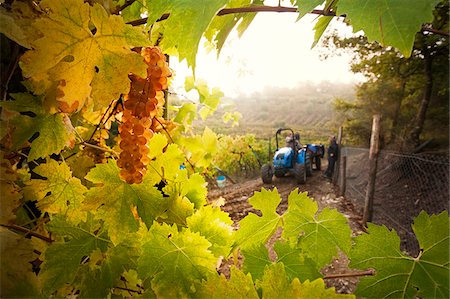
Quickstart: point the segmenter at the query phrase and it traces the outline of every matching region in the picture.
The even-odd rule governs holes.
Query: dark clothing
[[[333,174],[334,170],[335,162],[337,161],[338,153],[338,146],[335,140],[333,140],[330,144],[327,150],[328,160],[328,165],[327,169],[324,174],[324,176],[331,178]]]

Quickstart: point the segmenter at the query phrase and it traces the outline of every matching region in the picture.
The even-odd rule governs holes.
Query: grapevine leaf
[[[195,68],[196,61],[195,60],[198,47],[202,36],[205,31],[218,10],[227,4],[228,0],[192,1],[177,0],[173,1],[157,0],[151,2],[151,8],[148,7],[149,14],[148,19],[148,24],[152,24],[158,20],[164,13],[170,13],[169,17],[164,23],[163,29],[160,34],[164,35],[160,46],[165,49],[176,48],[179,54],[181,60],[186,59],[189,66]]]
[[[13,149],[17,149],[24,145],[37,132],[40,134],[32,141],[32,145],[28,156],[28,160],[33,160],[53,154],[57,154],[67,146],[72,144],[74,140],[74,132],[69,120],[66,115],[62,113],[50,114],[44,111],[38,98],[31,96],[33,95],[22,93],[24,94],[13,94],[14,101],[1,102],[1,106],[11,111],[22,112],[32,112],[37,116],[33,117],[22,115],[17,115],[9,124],[15,128],[13,136]]]
[[[297,10],[299,14],[298,16],[298,20],[302,18],[308,13],[325,2],[325,0],[296,0],[294,5],[297,6]]]
[[[314,32],[315,30],[314,37],[314,41],[311,47],[311,48],[315,47],[324,33],[326,29],[330,23],[332,21],[333,17],[325,16],[320,16],[318,20],[314,27]]]
[[[410,56],[414,42],[415,35],[421,28],[424,23],[432,22],[433,18],[433,10],[440,0],[431,0],[427,1],[419,0],[399,0],[395,1],[373,0],[363,0],[357,5],[351,0],[339,0],[337,15],[345,14],[349,20],[355,33],[362,29],[370,41],[377,41],[384,45],[390,45],[396,47],[406,57]]]
[[[29,26],[36,17],[36,13],[29,4],[20,1],[16,1],[12,3],[10,12],[6,10],[2,5],[0,8],[0,33],[2,33],[7,37],[12,40],[24,47],[30,49],[32,41],[38,38],[39,34]]]
[[[194,213],[194,204],[192,203],[185,197],[180,194],[179,187],[177,184],[168,184],[163,190],[167,197],[166,199],[168,203],[167,207],[164,213],[157,219],[166,222],[164,223],[176,224],[183,227],[187,226],[187,218]]]
[[[310,199],[305,192],[299,194],[297,190],[293,190],[289,196],[288,201],[288,210],[285,215],[285,229],[283,233],[286,238],[295,240],[299,237],[299,245],[307,256],[311,258],[317,263],[319,267],[323,266],[330,262],[333,256],[337,256],[338,248],[344,252],[348,252],[351,246],[351,231],[346,218],[336,210],[324,209],[319,214],[317,203]]]
[[[22,197],[19,186],[15,184],[19,177],[14,170],[11,164],[8,160],[4,158],[2,153],[0,157],[0,207],[1,205],[0,214],[0,223],[7,224],[14,221],[17,217],[15,211],[19,206],[21,202],[19,201]]]
[[[33,25],[36,30],[42,33],[43,37],[32,42],[33,49],[25,53],[21,59],[21,66],[25,77],[29,78],[33,91],[38,94],[46,94],[48,100],[52,101],[55,97],[60,102],[57,108],[66,112],[70,112],[81,109],[88,98],[92,96],[97,107],[106,106],[113,100],[118,98],[122,93],[127,93],[130,87],[128,76],[130,72],[145,77],[145,64],[140,55],[129,50],[133,47],[147,45],[148,41],[141,30],[125,24],[120,16],[108,15],[102,6],[95,3],[93,7],[81,0],[70,0],[54,1],[46,0],[39,3],[40,8],[48,13],[42,15]]]
[[[87,212],[81,209],[82,203],[84,199],[84,194],[88,189],[82,184],[78,178],[74,178],[68,166],[64,162],[60,164],[56,160],[48,159],[46,164],[41,164],[34,169],[35,173],[47,179],[41,180],[34,179],[29,181],[24,189],[24,191],[38,201],[37,205],[40,210],[52,214],[60,214],[65,216],[75,225],[81,221],[86,221]]]
[[[156,157],[151,161],[147,167],[148,171],[148,180],[153,183],[151,185],[158,184],[161,180],[166,181],[171,181],[175,179],[178,175],[180,171],[180,166],[184,163],[185,159],[182,152],[180,150],[177,145],[173,144],[167,145],[167,148],[161,148],[163,139],[168,140],[164,138],[159,138],[159,141],[152,142],[152,141],[156,135],[150,140],[149,149],[150,147],[150,156]],[[156,147],[152,148],[152,145],[156,145]]]
[[[376,275],[361,279],[355,294],[372,298],[412,298],[416,297],[429,298],[446,298],[449,293],[449,264],[448,260],[449,252],[448,242],[449,238],[449,219],[446,211],[438,215],[429,216],[426,212],[422,212],[415,220],[413,227],[419,242],[421,250],[420,255],[414,258],[406,255],[400,251],[400,240],[395,231],[391,231],[384,226],[378,226],[369,223],[368,233],[355,237],[356,244],[352,249],[349,256],[351,260],[350,266],[361,269],[372,268],[376,269]]]
[[[255,298],[259,298],[254,286],[251,274],[245,274],[241,271],[235,267],[231,267],[230,273],[230,279],[228,280],[223,274],[210,276],[208,280],[204,281],[196,294],[199,298],[203,298],[207,299],[212,298]]]
[[[207,191],[205,179],[200,174],[196,173],[188,178],[182,185],[182,195],[186,197],[193,203],[195,208],[198,209],[206,204],[206,199]]]
[[[110,242],[107,238],[106,233],[99,229],[96,223],[89,216],[87,222],[74,226],[66,221],[61,215],[52,219],[48,226],[49,231],[58,236],[68,239],[68,241],[63,241],[55,242],[46,250],[41,272],[39,275],[44,282],[43,289],[43,294],[48,295],[66,283],[72,283],[75,277],[78,268],[85,258],[89,256],[97,249],[103,252],[105,252]]]
[[[281,201],[280,195],[275,187],[272,191],[263,189],[259,192],[255,192],[253,196],[249,200],[249,201],[255,209],[259,209],[262,213],[261,217],[253,213],[248,214],[239,224],[240,228],[236,233],[236,242],[235,246],[244,249],[257,245],[264,244],[275,232],[280,225],[282,216],[276,213],[276,209]]]
[[[86,179],[97,185],[92,188],[86,193],[85,208],[93,210],[97,209],[96,216],[104,220],[107,226],[112,241],[116,244],[125,236],[124,232],[135,232],[138,228],[138,222],[133,212],[134,207],[137,206],[138,214],[148,226],[167,209],[167,202],[160,192],[154,187],[154,183],[146,175],[142,184],[132,185],[128,184],[119,178],[119,174],[120,170],[113,159],[106,164],[99,164],[88,173]]]
[[[204,237],[212,244],[211,252],[217,256],[228,256],[233,240],[233,229],[231,225],[233,223],[228,214],[222,211],[218,207],[204,206],[187,219],[187,224],[191,231],[200,233]]]
[[[135,247],[128,246],[125,244],[119,244],[119,245],[108,249],[104,254],[99,251],[101,258],[98,260],[93,259],[91,254],[91,259],[89,263],[89,267],[84,268],[85,272],[81,273],[82,277],[82,283],[83,287],[80,291],[80,297],[87,298],[106,298],[109,293],[111,288],[115,287],[126,267],[134,264],[132,256],[136,249]]]
[[[301,249],[294,248],[288,243],[277,241],[274,245],[275,252],[277,253],[277,262],[283,263],[287,275],[290,280],[294,279],[296,277],[303,281],[307,279],[315,279],[321,277],[316,265],[313,260],[303,256]],[[243,269],[247,272],[251,273],[254,279],[261,279],[264,273],[265,267],[274,263],[269,257],[267,248],[263,245],[243,250],[242,251],[244,258]]]
[[[186,155],[191,163],[198,167],[207,167],[210,165],[214,155],[217,153],[217,135],[210,129],[207,126],[201,136],[197,135],[193,137],[184,137],[180,138],[179,142],[186,152]]]
[[[266,266],[272,264],[272,260],[270,259],[268,250],[263,243],[258,246],[255,246],[250,248],[244,249],[241,252],[244,257],[243,268],[244,271],[250,273],[255,280],[262,278],[264,274],[264,270]]]
[[[211,42],[213,42],[218,50],[218,56],[228,36],[232,30],[238,23],[237,30],[240,37],[245,30],[246,30],[255,17],[257,13],[244,13],[240,14],[236,14],[217,16],[214,17],[205,33],[205,37]],[[227,8],[240,7],[250,6],[251,4],[256,5],[263,5],[263,1],[259,0],[230,0],[226,6]]]
[[[301,299],[314,298],[348,298],[346,299],[355,298],[355,295],[341,294],[336,294],[334,288],[325,288],[325,282],[321,279],[317,279],[311,282],[307,280],[301,283],[298,278],[294,278],[291,283],[288,281],[283,263],[277,263],[266,267],[262,280],[257,281],[257,287],[262,288],[262,298],[297,298]]]
[[[175,298],[186,297],[193,292],[194,283],[198,283],[208,275],[213,273],[215,268],[216,259],[208,249],[212,245],[206,239],[198,234],[186,229],[179,231],[176,225],[172,226],[165,224],[160,224],[155,222],[149,231],[146,241],[143,245],[143,251],[138,261],[138,273],[142,279],[151,279],[152,288],[157,296]]]
[[[191,125],[192,123],[195,119],[197,115],[197,108],[196,104],[192,103],[184,103],[179,109],[177,114],[175,118],[174,117],[174,122],[185,125]]]
[[[294,248],[288,243],[278,241],[274,245],[275,253],[276,251],[278,257],[277,261],[284,264],[287,276],[291,280],[296,277],[303,281],[308,280],[306,279],[312,280],[321,277],[316,264],[313,260],[303,255],[300,249]]]
[[[32,267],[31,262],[37,258],[37,255],[33,253],[33,249],[32,240],[25,238],[2,227],[0,227],[0,253],[1,257],[0,262],[1,271],[0,280],[0,291],[3,298],[36,298],[38,294],[39,284],[37,277],[32,271]]]

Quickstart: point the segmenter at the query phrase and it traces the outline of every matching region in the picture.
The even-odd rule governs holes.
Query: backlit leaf
[[[400,251],[400,240],[395,231],[391,231],[384,226],[378,226],[369,223],[368,233],[355,237],[356,244],[350,253],[350,267],[355,267],[360,269],[373,268],[376,272],[375,276],[362,278],[355,293],[368,298],[446,298],[449,293],[449,220],[447,212],[430,216],[423,211],[415,220],[413,227],[419,242],[421,250],[418,257],[411,257]]]
[[[374,0],[360,0],[357,6],[353,0],[339,0],[337,14],[345,14],[349,20],[355,33],[362,29],[370,41],[377,41],[384,45],[388,45],[393,46],[400,50],[405,57],[409,57],[411,53],[416,32],[420,31],[423,23],[430,23],[433,19],[433,9],[441,0],[398,0],[394,1]]]
[[[87,212],[82,210],[82,203],[84,199],[84,193],[88,190],[85,186],[81,184],[80,180],[74,177],[66,163],[60,163],[49,158],[45,164],[41,164],[34,169],[35,173],[47,179],[41,180],[36,179],[30,180],[24,190],[29,196],[33,196],[33,199],[38,201],[37,206],[43,212],[47,212],[51,214],[61,214],[68,218],[72,223],[76,224],[82,221],[86,221]]]
[[[165,49],[176,48],[179,54],[180,60],[186,59],[189,66],[195,69],[196,61],[196,54],[201,38],[211,21],[221,7],[222,8],[229,1],[225,0],[193,1],[176,0],[172,1],[160,0],[150,1],[152,7],[148,7],[149,14],[147,23],[152,24],[157,20],[165,13],[171,14],[168,19],[164,21],[164,25],[161,32],[163,36],[161,47]]]
[[[67,238],[67,241],[61,241],[53,242],[45,252],[45,257],[40,276],[44,283],[43,289],[43,293],[48,295],[59,288],[66,283],[72,283],[77,273],[77,270],[85,259],[91,255],[96,249],[105,252],[110,242],[107,238],[107,234],[101,230],[99,231],[100,226],[89,217],[88,221],[77,226],[71,224],[66,222],[63,217],[55,217],[48,225],[48,229],[56,236]]]
[[[89,97],[93,98],[97,107],[107,106],[111,101],[119,98],[120,94],[128,92],[130,85],[128,74],[132,72],[143,77],[146,69],[142,57],[129,49],[134,47],[147,45],[148,41],[140,30],[124,24],[123,20],[120,16],[108,15],[104,8],[98,4],[90,5],[81,0],[63,0],[59,1],[43,0],[39,5],[41,9],[47,12],[37,19],[33,25],[36,31],[42,32],[43,37],[32,42],[32,50],[25,53],[21,59],[21,66],[25,77],[29,79],[34,92],[38,94],[45,94],[48,101],[58,100],[57,108],[68,113],[82,108]]]
[[[281,197],[275,187],[272,191],[263,189],[259,192],[255,192],[253,196],[249,200],[253,207],[261,211],[262,216],[258,216],[254,213],[250,213],[243,219],[239,222],[240,228],[236,233],[236,242],[235,246],[244,249],[257,245],[264,244],[276,231],[281,224],[281,218],[283,217],[276,213],[276,209],[281,201]]]
[[[213,246],[209,249],[217,256],[222,256],[227,257],[230,251],[233,240],[233,230],[232,226],[233,222],[229,217],[228,214],[222,211],[218,207],[206,206],[198,210],[191,216],[187,220],[187,224],[191,231],[199,233],[207,239]]]
[[[139,215],[146,224],[150,226],[152,222],[166,210],[167,206],[167,202],[160,192],[154,186],[153,182],[148,180],[147,175],[144,179],[143,183],[130,185],[120,179],[119,174],[120,170],[114,160],[109,160],[108,164],[99,164],[88,173],[86,179],[97,185],[92,188],[86,193],[85,208],[97,211],[96,216],[104,220],[107,225],[111,240],[116,244],[124,238],[126,232],[136,232],[138,228],[138,221],[133,213],[133,209],[137,206],[137,210]]]
[[[207,299],[212,298],[218,298],[222,299],[233,298],[243,298],[241,299],[251,298],[255,299],[259,297],[254,286],[252,278],[250,274],[245,274],[241,271],[235,267],[231,267],[230,272],[231,272],[229,281],[223,274],[217,275],[213,275],[208,278],[202,285],[199,289],[196,295],[199,298],[203,298]]]
[[[290,282],[287,277],[283,263],[277,263],[265,268],[263,279],[257,282],[257,287],[262,288],[262,298],[297,298],[301,299],[318,298],[348,298],[346,299],[355,298],[355,295],[340,294],[336,294],[334,288],[325,288],[325,284],[322,279],[318,279],[311,282],[307,280],[301,283],[298,278],[295,278]]]
[[[14,101],[1,102],[1,106],[11,111],[22,112],[31,112],[35,114],[34,117],[23,115],[18,115],[10,121],[10,126],[15,128],[13,136],[13,149],[17,149],[23,146],[36,132],[40,134],[32,141],[32,145],[28,157],[29,161],[33,160],[53,154],[58,154],[67,146],[71,146],[74,141],[74,133],[69,120],[64,113],[49,114],[42,108],[42,104],[39,99],[29,94],[13,94]]]
[[[186,229],[179,231],[176,225],[170,226],[166,224],[162,224],[154,223],[146,237],[146,241],[143,246],[143,251],[138,261],[138,272],[141,278],[146,279],[151,279],[152,288],[156,295],[163,297],[177,298],[186,297],[194,292],[194,285],[214,272],[216,259],[208,249],[212,245],[206,239],[198,234]]]
[[[299,237],[299,244],[306,256],[311,258],[317,263],[319,267],[323,266],[330,262],[333,256],[337,256],[338,250],[339,249],[346,253],[350,249],[351,243],[351,231],[346,218],[336,210],[326,208],[319,212],[317,203],[308,197],[306,193],[298,193],[298,190],[293,190],[289,196],[288,201],[289,203],[288,210],[285,215],[285,229],[282,234],[288,239],[292,238],[295,240]]]

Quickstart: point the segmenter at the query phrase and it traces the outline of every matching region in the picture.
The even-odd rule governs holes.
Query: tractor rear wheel
[[[308,153],[307,152],[305,159],[306,175],[309,176],[307,177],[312,176],[312,162],[311,155]]]
[[[306,172],[305,165],[303,164],[295,164],[294,167],[294,173],[297,183],[302,184],[304,184],[306,181]]]
[[[264,164],[261,168],[261,176],[263,183],[267,184],[271,184],[272,182],[273,173],[274,173],[272,165],[268,164]]]

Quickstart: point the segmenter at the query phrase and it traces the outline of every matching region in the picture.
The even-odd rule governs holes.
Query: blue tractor
[[[306,177],[312,175],[312,166],[310,156],[306,149],[301,147],[299,143],[294,138],[294,133],[292,129],[288,128],[279,128],[275,134],[276,140],[276,151],[273,158],[273,163],[265,164],[261,167],[261,177],[263,182],[267,184],[272,183],[273,174],[277,177],[283,177],[287,175],[293,175],[299,184],[304,184],[306,181]],[[284,147],[279,148],[279,137],[283,131],[290,131],[292,138],[292,142],[290,142]]]

